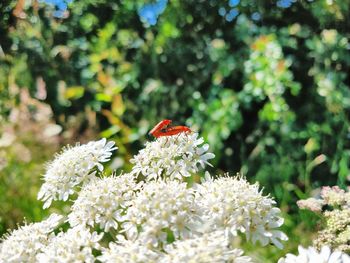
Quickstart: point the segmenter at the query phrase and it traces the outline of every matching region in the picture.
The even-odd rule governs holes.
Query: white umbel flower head
[[[36,262],[36,255],[41,252],[44,247],[48,245],[51,239],[55,235],[51,232],[59,225],[63,218],[61,215],[53,214],[47,219],[37,223],[33,223],[23,226],[9,234],[4,236],[0,244],[0,262]]]
[[[267,196],[263,196],[258,184],[250,184],[243,178],[239,176],[235,177],[230,177],[226,176],[213,180],[209,177],[201,184],[195,186],[196,197],[195,200],[199,208],[198,212],[201,216],[204,222],[207,222],[207,229],[228,230],[234,237],[238,231],[246,235],[247,240],[251,240],[254,244],[257,240],[264,246],[271,242],[279,248],[283,247],[280,241],[289,239],[284,233],[275,229],[282,225],[284,220],[280,215],[280,210],[275,206],[275,201]]]
[[[350,259],[349,255],[339,251],[336,251],[332,252],[330,248],[327,246],[322,247],[321,251],[319,253],[314,247],[310,247],[306,249],[299,245],[298,249],[299,255],[287,254],[286,257],[279,259],[278,263],[350,263]]]
[[[71,212],[68,216],[68,220],[71,226],[84,225],[88,225],[92,227],[98,225],[107,232],[111,228],[117,229],[120,222],[123,221],[123,215],[130,204],[131,199],[133,199],[136,191],[140,188],[140,184],[137,184],[133,175],[129,174],[124,174],[124,175],[99,178],[93,179],[82,188],[77,199],[74,203],[71,209]]]
[[[161,137],[151,142],[147,142],[144,149],[141,150],[131,161],[134,165],[132,173],[137,175],[141,174],[148,180],[162,178],[178,179],[182,180],[183,177],[188,177],[198,172],[199,168],[198,165],[204,168],[206,164],[210,166],[208,160],[214,158],[214,153],[208,153],[209,144],[204,144],[204,138],[198,138],[198,133],[188,134],[182,133],[175,136]]]
[[[48,208],[51,204],[53,200],[61,200],[66,201],[70,195],[74,193],[74,187],[86,181],[94,176],[93,168],[97,168],[100,172],[104,169],[102,163],[107,161],[110,159],[113,150],[118,149],[114,146],[114,142],[107,142],[105,138],[98,141],[93,141],[83,145],[78,145],[74,147],[67,146],[61,154],[57,155],[55,159],[48,165],[47,170],[44,176],[44,182],[38,194],[38,199],[44,201],[44,208]]]
[[[116,243],[111,242],[108,249],[102,249],[102,255],[98,257],[98,261],[109,263],[109,262],[120,263],[157,263],[161,257],[162,253],[158,251],[153,250],[147,247],[143,244],[137,240],[136,241],[124,240],[124,241]]]
[[[143,188],[132,201],[131,205],[127,211],[126,217],[127,221],[123,223],[123,227],[129,240],[134,240],[137,238],[147,245],[156,247],[163,243],[167,243],[167,238],[170,231],[175,239],[186,238],[195,231],[194,199],[191,189],[187,189],[185,184],[178,181],[151,181],[143,186]]]
[[[100,249],[99,241],[101,240],[103,234],[98,234],[95,232],[91,233],[88,229],[82,226],[72,228],[65,232],[61,232],[55,237],[51,241],[47,246],[42,249],[43,252],[37,255],[37,262],[41,262],[43,263],[50,262],[54,263],[55,262],[59,263],[60,262],[95,262],[96,258],[93,254],[93,249]]]
[[[251,262],[251,258],[247,256],[243,256],[243,251],[237,248],[233,248],[230,244],[228,239],[223,231],[217,231],[205,234],[199,237],[177,241],[172,244],[165,247],[165,250],[168,254],[159,261],[162,263],[180,263],[184,262],[195,263],[218,262],[223,262],[246,263]]]

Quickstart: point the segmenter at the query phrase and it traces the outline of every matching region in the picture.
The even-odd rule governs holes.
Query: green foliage
[[[313,188],[323,185],[346,185],[350,167],[349,118],[350,97],[349,82],[350,63],[349,48],[350,29],[349,1],[303,1],[294,3],[290,8],[280,8],[270,1],[240,1],[238,17],[230,23],[217,13],[220,7],[228,8],[227,1],[170,1],[155,26],[147,26],[140,21],[137,12],[144,1],[115,1],[99,0],[75,1],[68,7],[69,15],[63,19],[53,18],[51,9],[43,4],[23,6],[24,19],[17,18],[13,12],[18,2],[13,0],[0,4],[0,10],[4,15],[0,20],[0,118],[6,120],[19,97],[9,92],[8,87],[28,88],[32,96],[36,96],[42,81],[47,91],[45,102],[52,107],[55,121],[62,126],[64,131],[70,131],[74,121],[75,136],[89,128],[116,141],[121,158],[114,160],[114,168],[129,169],[128,165],[120,161],[129,159],[146,139],[147,132],[161,119],[168,118],[179,124],[187,124],[204,136],[217,156],[216,167],[226,171],[240,171],[252,180],[258,180],[265,189],[273,195],[286,212],[296,213],[295,201],[306,196]],[[251,14],[260,12],[261,20],[251,20]],[[298,215],[290,223],[290,231],[296,226]]]
[[[37,100],[30,98],[27,89],[19,89],[14,86],[10,86],[9,98],[19,96],[19,100],[16,104],[11,101],[7,101],[8,105],[12,105],[9,120],[1,122],[0,153],[0,200],[1,204],[0,217],[0,232],[3,233],[9,228],[14,228],[18,222],[23,221],[24,216],[28,221],[37,220],[41,220],[47,213],[43,212],[41,202],[36,200],[37,192],[40,186],[40,176],[43,172],[44,167],[39,163],[47,160],[54,152],[58,147],[58,137],[59,127],[52,122],[51,117],[52,113],[49,106]]]

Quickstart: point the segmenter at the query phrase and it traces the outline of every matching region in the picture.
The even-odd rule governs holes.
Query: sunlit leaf
[[[73,100],[81,98],[84,94],[85,90],[85,88],[81,86],[70,86],[72,87],[67,87],[64,94],[65,99],[69,100]]]

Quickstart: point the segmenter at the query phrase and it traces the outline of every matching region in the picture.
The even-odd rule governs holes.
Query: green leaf
[[[64,98],[68,100],[73,100],[78,99],[84,96],[85,88],[81,86],[72,86],[67,88],[66,89],[64,93]]]

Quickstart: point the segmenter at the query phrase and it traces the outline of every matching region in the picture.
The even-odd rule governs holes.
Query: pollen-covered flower
[[[210,145],[204,143],[204,138],[198,138],[198,133],[189,134],[181,133],[181,134],[174,136],[161,137],[152,142],[147,142],[144,149],[141,150],[131,161],[134,165],[132,173],[137,175],[142,174],[148,180],[160,178],[181,179],[184,177],[188,177],[196,173],[199,169],[198,165],[204,168],[206,164],[210,165],[207,160],[214,158],[214,154],[207,152]]]
[[[68,220],[71,226],[84,225],[88,225],[92,227],[98,225],[107,232],[111,228],[117,229],[120,222],[123,221],[123,214],[130,204],[131,199],[135,197],[135,193],[141,185],[136,183],[134,176],[129,174],[122,174],[124,175],[99,178],[92,180],[83,187],[80,192],[71,209],[71,212],[68,216]]]
[[[104,169],[102,163],[108,161],[112,155],[112,151],[116,149],[114,146],[114,142],[106,142],[106,139],[102,139],[98,141],[93,141],[83,145],[78,145],[74,147],[66,147],[61,154],[57,155],[55,159],[48,165],[47,170],[44,176],[44,182],[38,194],[38,199],[44,201],[44,208],[48,208],[53,200],[61,200],[66,201],[70,195],[74,193],[74,187],[86,181],[90,178],[94,177],[94,173],[93,168],[97,168],[100,172]]]
[[[82,226],[73,228],[69,229],[68,228],[67,232],[60,232],[58,235],[51,239],[50,243],[42,249],[42,253],[37,255],[37,261],[45,263],[48,262],[95,262],[96,259],[93,253],[93,249],[100,249],[99,241],[101,240],[103,234],[98,234],[95,232],[91,233],[88,229]]]
[[[258,184],[249,184],[244,178],[239,176],[235,177],[229,177],[225,176],[214,180],[209,177],[201,184],[195,186],[196,195],[195,200],[199,208],[199,213],[201,214],[203,221],[207,223],[207,227],[211,232],[213,229],[222,230],[228,230],[235,236],[238,231],[245,234],[246,238],[254,243],[258,241],[264,246],[271,242],[278,247],[282,248],[281,240],[287,240],[287,236],[282,232],[276,229],[282,225],[284,220],[280,215],[280,210],[274,206],[276,202],[268,196],[263,196]]]
[[[314,247],[310,247],[306,249],[299,245],[298,249],[299,255],[287,254],[286,257],[279,259],[278,263],[350,263],[350,257],[346,254],[339,251],[336,251],[332,252],[330,248],[327,246],[322,247],[322,248],[319,253]]]
[[[122,224],[128,238],[132,240],[137,238],[145,244],[156,247],[161,243],[166,243],[169,232],[176,241],[177,238],[185,238],[191,235],[195,230],[194,198],[191,190],[186,188],[186,184],[175,181],[151,181],[143,186],[143,189],[139,192],[134,200],[132,200],[131,205],[127,211],[126,217],[127,221]]]
[[[52,232],[59,224],[63,218],[61,215],[53,214],[47,219],[37,223],[33,223],[23,226],[9,234],[5,235],[0,244],[0,262],[36,262],[36,255],[41,252],[44,247],[47,246],[54,235]]]
[[[109,248],[102,249],[102,255],[98,257],[98,261],[109,263],[109,262],[120,263],[130,262],[131,263],[154,263],[158,262],[162,255],[162,253],[156,250],[153,250],[149,248],[144,244],[138,241],[123,240],[122,242],[114,243],[113,242],[109,243]]]
[[[198,262],[227,262],[244,263],[251,262],[251,258],[247,256],[243,256],[243,251],[237,248],[233,248],[228,239],[223,231],[216,231],[209,233],[201,235],[203,236],[183,240],[179,240],[169,245],[164,248],[167,253],[159,262],[166,263]]]

